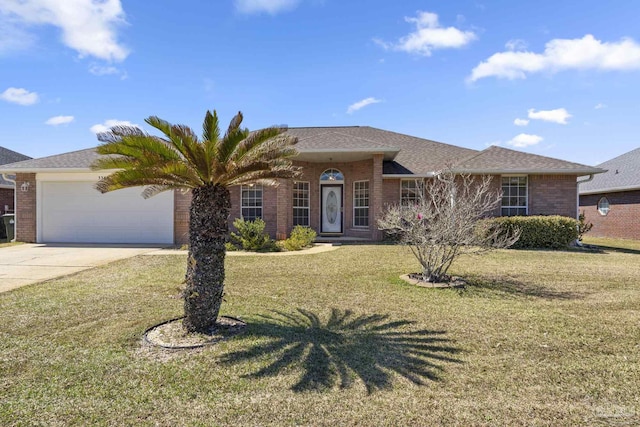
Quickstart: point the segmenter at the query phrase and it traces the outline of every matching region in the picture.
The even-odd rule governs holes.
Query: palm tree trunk
[[[225,244],[228,234],[228,218],[231,205],[229,189],[220,185],[207,185],[192,190],[192,200],[190,208],[190,222],[189,227],[190,239],[186,278],[186,287],[184,293],[184,308],[185,316],[183,324],[188,332],[208,333],[216,323],[223,297],[225,273]]]

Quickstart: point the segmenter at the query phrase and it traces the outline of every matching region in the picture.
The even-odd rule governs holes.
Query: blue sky
[[[273,125],[310,126],[366,125],[480,150],[492,144],[581,163],[595,165],[640,146],[640,1],[547,1],[525,2],[476,0],[448,2],[434,1],[239,0],[197,1],[60,0],[0,0],[0,145],[36,158],[96,146],[95,132],[120,121],[144,126],[144,118],[154,115],[199,129],[205,110],[216,108],[224,125],[240,109],[245,117],[244,125],[252,129]]]

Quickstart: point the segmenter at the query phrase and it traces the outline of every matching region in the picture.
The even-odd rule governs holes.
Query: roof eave
[[[0,174],[4,173],[6,174],[29,173],[75,173],[98,172],[90,168],[30,168],[4,169],[0,168]]]
[[[613,187],[598,189],[580,191],[579,194],[582,195],[587,195],[603,193],[622,192],[627,191],[640,190],[640,185],[636,184],[636,185],[625,186],[619,187]]]
[[[437,175],[437,172],[427,172],[427,173],[405,174],[383,174],[382,177],[384,179],[398,179],[396,178],[405,179],[428,178],[431,178]]]
[[[524,174],[531,175],[529,174],[550,175],[574,175],[581,176],[601,173],[606,172],[606,170],[593,168],[587,169],[562,170],[554,169],[513,169],[509,170],[493,169],[453,169],[451,172],[463,174],[498,174],[502,175],[513,174]]]
[[[297,151],[301,154],[317,154],[338,153],[336,154],[345,153],[359,153],[382,154],[384,155],[384,161],[393,160],[401,150],[399,148],[391,147],[373,147],[371,148],[355,148],[351,149],[347,148],[315,148],[303,149],[297,148]]]

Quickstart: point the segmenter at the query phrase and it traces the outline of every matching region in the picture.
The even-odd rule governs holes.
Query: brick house
[[[270,236],[284,238],[295,225],[308,225],[321,235],[353,237],[376,240],[382,237],[376,226],[376,218],[386,205],[415,200],[419,186],[445,168],[451,168],[454,172],[492,176],[495,189],[503,191],[502,205],[494,215],[561,215],[575,217],[577,213],[577,177],[603,172],[597,168],[498,147],[478,151],[370,127],[292,127],[286,132],[298,138],[298,155],[293,163],[302,167],[303,175],[296,181],[281,181],[278,187],[251,185],[231,188],[232,208],[229,224],[237,217],[265,219]],[[162,193],[149,199],[141,199],[139,189],[124,189],[102,195],[92,188],[103,172],[91,171],[90,166],[98,156],[93,148],[0,167],[0,171],[16,173],[19,187],[24,185],[30,190],[18,193],[16,231],[18,240],[29,242],[155,243],[178,244],[188,242],[188,213],[191,194],[179,191]]]
[[[16,177],[12,175],[4,176],[0,173],[0,215],[7,213],[14,213],[14,195],[15,185],[13,179]],[[3,165],[30,159],[30,157],[5,148],[0,146],[0,165]]]
[[[589,234],[597,237],[640,239],[640,147],[597,166],[608,171],[597,175],[590,181],[580,184],[580,211],[584,211],[586,221],[593,223],[593,228]]]

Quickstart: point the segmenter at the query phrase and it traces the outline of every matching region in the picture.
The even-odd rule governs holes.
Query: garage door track
[[[67,275],[119,260],[158,250],[160,247],[132,245],[97,245],[33,244],[22,244],[0,248],[0,293],[23,286]]]

